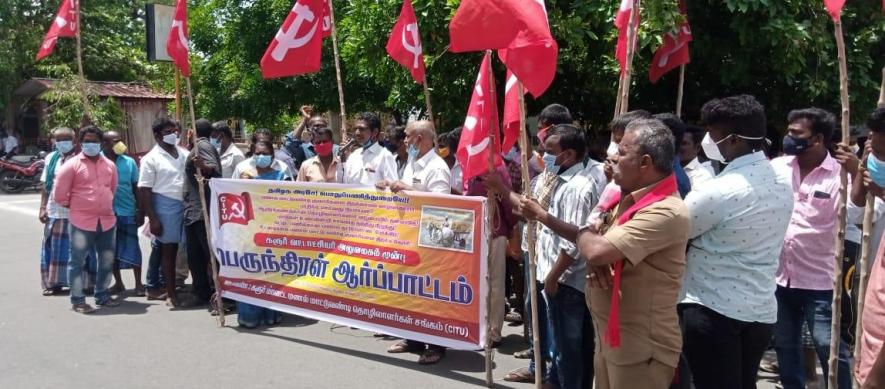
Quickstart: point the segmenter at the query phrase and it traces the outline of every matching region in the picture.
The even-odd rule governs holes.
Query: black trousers
[[[200,300],[208,301],[212,294],[212,279],[209,272],[209,261],[211,257],[209,250],[208,240],[204,221],[200,220],[185,227],[187,243],[186,247],[188,258],[188,263],[193,281],[192,287],[194,296]]]
[[[772,335],[774,324],[741,321],[729,318],[699,304],[679,304],[678,309],[681,317],[683,336],[683,352],[691,371],[696,389],[742,389],[755,388],[759,364]]]

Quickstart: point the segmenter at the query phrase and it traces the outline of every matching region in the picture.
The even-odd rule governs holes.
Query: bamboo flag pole
[[[537,295],[538,296],[537,286],[535,281],[536,257],[535,247],[536,233],[535,229],[526,227],[527,231],[526,238],[528,242],[528,254],[529,262],[528,266],[529,276],[530,301],[531,309],[532,336],[533,356],[536,368],[535,377],[535,385],[536,389],[541,389],[542,385],[542,374],[543,368],[541,356],[542,352],[540,342]],[[529,156],[531,152],[526,126],[526,109],[524,97],[524,88],[522,82],[517,82],[519,99],[520,129],[519,143],[521,152],[521,173],[523,185],[523,197],[530,197],[532,194],[530,177],[528,168],[529,164]]]
[[[341,140],[340,139],[341,145],[345,145],[348,141],[348,136],[346,122],[346,115],[344,95],[343,84],[341,72],[340,57],[338,48],[338,44],[336,24],[334,14],[334,0],[328,0],[329,5],[331,28],[331,33],[333,44],[333,50],[335,63],[340,109],[340,118],[341,122],[340,126]]]
[[[428,115],[428,119],[435,124],[435,120],[432,108],[429,87],[428,82],[428,78],[426,74],[426,69],[425,72],[423,85],[423,88],[426,106]]]
[[[82,54],[81,32],[82,27],[82,23],[80,23],[80,15],[78,10],[78,22],[80,24],[77,28],[75,37],[76,39],[76,57],[77,61],[80,86],[84,109],[84,116],[87,121],[91,121],[92,115],[91,107],[88,96],[88,87],[84,73]]]
[[[633,6],[631,9],[628,25],[627,60],[623,77],[624,79],[623,86],[621,90],[620,102],[619,106],[621,114],[628,112],[629,104],[629,93],[632,76],[632,63],[634,55],[638,31],[638,23],[634,26],[637,16],[640,11],[641,0],[634,0]]]
[[[212,227],[210,221],[204,186],[206,181],[202,173],[202,169],[195,167],[197,185],[200,197],[201,209],[209,246],[210,258],[210,264],[212,272],[212,278],[216,289],[215,298],[218,311],[217,320],[219,328],[225,326],[225,317],[224,308],[221,295],[221,285],[218,277],[219,271],[215,251],[211,248],[212,240]],[[188,96],[189,108],[189,112],[191,124],[195,132],[195,120],[194,101],[190,77],[185,77]],[[197,147],[195,139],[195,147]]]
[[[496,203],[492,201],[497,195],[493,190],[487,188],[487,211],[488,241],[486,282],[486,341],[484,353],[485,359],[486,385],[490,388],[494,386],[493,373],[493,356],[492,341],[490,336],[492,324],[491,319],[492,302],[491,293],[491,280],[490,273],[493,268],[494,235],[496,210]],[[494,131],[488,131],[489,150],[488,157],[488,173],[493,174],[495,170],[494,163],[495,154],[498,152],[495,141],[496,141]],[[488,96],[492,99],[496,98],[492,69],[489,67],[487,77]],[[491,50],[487,50],[487,55],[491,56]],[[425,93],[427,91],[425,74]],[[488,117],[483,114],[483,118]]]
[[[860,268],[859,275],[857,309],[857,314],[855,332],[855,339],[859,341],[863,334],[863,316],[866,292],[869,281],[869,255],[871,254],[872,238],[871,234],[873,221],[875,202],[875,198],[869,191],[866,195],[862,229],[861,254],[860,260],[857,266]],[[880,96],[878,102],[879,107],[885,105],[885,67],[883,67],[882,76],[882,83],[880,87]],[[854,352],[854,365],[859,366],[861,362],[861,348],[859,344],[856,344]],[[857,382],[857,387],[860,387],[860,382]]]
[[[678,88],[676,110],[676,116],[681,118],[682,109],[685,74],[686,65],[682,64],[680,67],[679,79]]]
[[[180,83],[181,75],[179,69],[173,65],[175,78],[174,77],[175,85],[175,101],[176,109],[175,116],[176,120],[180,123],[182,119],[181,98],[181,92]]]
[[[841,169],[840,179],[841,177],[840,199],[837,210],[837,216],[838,228],[836,236],[834,266],[834,282],[832,306],[831,342],[830,347],[828,380],[830,389],[838,387],[837,373],[838,369],[837,359],[841,340],[840,336],[842,285],[843,272],[842,264],[844,249],[844,240],[846,225],[845,213],[848,194],[848,177],[846,169]],[[837,18],[834,22],[834,32],[837,46],[839,65],[840,82],[842,143],[847,145],[850,141],[849,134],[849,127],[850,121],[849,110],[848,80],[846,55],[841,20]]]
[[[614,112],[613,119],[618,117],[620,114],[621,96],[623,88],[624,82],[624,71],[619,72],[619,77],[617,93]]]

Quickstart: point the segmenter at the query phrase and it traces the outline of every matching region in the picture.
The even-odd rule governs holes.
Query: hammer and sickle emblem
[[[229,219],[245,219],[245,209],[244,204],[240,201],[236,201],[231,204],[231,214],[229,215]]]
[[[271,53],[271,57],[278,62],[282,62],[286,55],[290,49],[302,47],[308,43],[313,37],[317,29],[316,16],[309,7],[297,2],[292,10],[297,16],[287,30],[280,29],[275,38],[278,44]],[[305,21],[313,23],[311,29],[301,37],[297,36],[298,30]]]
[[[177,37],[180,44],[183,48],[188,48],[189,44],[187,37],[186,38],[184,34],[183,23],[179,20],[175,20],[172,25],[172,29],[177,29]]]
[[[419,66],[419,57],[423,52],[419,34],[418,27],[416,23],[411,23],[406,25],[405,29],[402,34],[402,44],[406,50],[414,55],[413,64],[413,68],[417,69]],[[406,32],[409,32],[411,35],[411,39],[414,45],[409,44],[406,38]]]

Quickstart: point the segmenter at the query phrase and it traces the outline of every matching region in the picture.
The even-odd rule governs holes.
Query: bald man
[[[400,181],[390,182],[385,180],[377,182],[376,187],[382,190],[389,189],[396,193],[406,190],[450,194],[451,189],[450,184],[451,173],[447,164],[435,151],[435,142],[436,136],[435,129],[432,123],[428,121],[417,121],[409,124],[406,128],[406,134],[405,143],[408,149],[409,158]],[[435,364],[443,358],[445,351],[443,347],[410,340],[403,340],[388,348],[389,353],[421,352],[418,363],[423,364]]]

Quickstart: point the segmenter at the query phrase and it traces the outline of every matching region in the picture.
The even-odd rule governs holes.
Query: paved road
[[[428,367],[416,365],[416,356],[387,354],[385,350],[393,341],[374,338],[371,333],[288,315],[280,326],[262,330],[239,330],[234,315],[227,316],[228,327],[219,329],[204,309],[171,311],[161,303],[133,297],[126,298],[121,307],[102,310],[89,317],[72,313],[67,296],[45,297],[40,295],[39,255],[42,227],[36,219],[40,196],[32,194],[0,195],[0,307],[5,313],[0,316],[0,388],[154,388],[163,387],[220,388],[264,386],[310,388],[459,388],[484,386],[483,354],[475,352],[450,351],[442,363]],[[512,353],[523,348],[521,327],[505,327],[505,341],[495,358],[495,375],[497,388],[531,388],[529,384],[513,384],[499,380],[505,372],[524,365],[524,361],[512,358]],[[133,286],[132,272],[123,272],[129,288]],[[775,388],[769,380],[760,380],[760,388]]]

